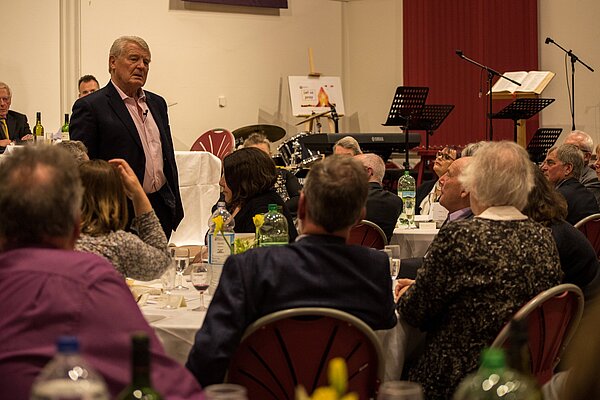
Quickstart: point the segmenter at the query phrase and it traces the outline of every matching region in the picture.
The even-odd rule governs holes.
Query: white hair
[[[576,144],[582,151],[590,153],[594,152],[594,145],[593,140],[589,134],[583,131],[579,130],[574,130],[569,133],[564,141],[567,142],[570,138],[573,143],[570,144]]]
[[[370,153],[365,153],[354,156],[359,159],[365,167],[371,168],[373,172],[373,177],[380,183],[382,182],[385,172],[385,164],[382,158],[376,154]]]
[[[12,97],[12,93],[10,88],[6,83],[2,82],[0,82],[0,89],[6,89],[8,93],[9,97]]]
[[[119,57],[123,51],[126,44],[131,43],[135,43],[144,50],[148,52],[149,56],[151,55],[150,49],[148,45],[145,40],[139,37],[135,36],[121,36],[114,41],[110,49],[109,54],[109,61],[111,57]],[[110,67],[110,60],[109,63],[109,73],[111,72]]]
[[[472,161],[468,164],[459,177],[459,180],[467,192],[477,199],[478,203],[485,208],[495,206],[513,206],[521,211],[527,205],[529,193],[534,185],[534,167],[525,149],[512,142],[502,141],[500,142],[488,142],[481,146],[474,155]]]

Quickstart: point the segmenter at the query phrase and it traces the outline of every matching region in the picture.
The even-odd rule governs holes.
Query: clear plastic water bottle
[[[208,261],[211,273],[211,277],[209,287],[209,293],[214,294],[219,282],[223,266],[226,260],[232,253],[233,245],[235,237],[234,229],[235,225],[235,221],[227,209],[224,201],[217,202],[217,208],[208,220],[209,231],[207,236],[208,250]],[[217,221],[223,222],[221,228],[217,233]]]
[[[483,350],[481,358],[481,368],[476,372],[468,375],[460,384],[452,400],[499,400],[503,399],[520,400],[541,400],[542,396],[537,384],[529,378],[512,369],[506,367],[505,355],[503,349],[493,348]]]
[[[231,253],[230,245],[233,246],[235,221],[234,219],[226,208],[226,203],[221,201],[217,203],[217,208],[209,219],[208,224],[209,228],[208,237],[208,245],[209,263],[214,264],[223,265],[226,259]],[[223,221],[218,232],[217,233],[217,221]]]
[[[405,170],[404,174],[398,181],[398,192],[403,202],[403,209],[398,221],[398,227],[414,228],[416,226],[414,222],[415,209],[416,187],[415,179],[410,174],[408,170]]]
[[[264,221],[262,225],[259,229],[259,246],[262,247],[288,244],[289,240],[288,231],[288,222],[284,215],[278,211],[278,206],[275,204],[269,204],[268,209],[269,210],[264,216]]]
[[[79,353],[79,343],[76,337],[69,336],[61,336],[57,342],[57,354],[43,369],[32,385],[31,400],[60,400],[64,399],[75,400],[108,400],[110,397],[103,378],[88,365]]]

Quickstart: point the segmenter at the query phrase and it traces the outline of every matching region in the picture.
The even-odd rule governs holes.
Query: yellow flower
[[[262,214],[256,214],[253,218],[253,222],[256,228],[258,229],[263,225],[264,221],[264,215]]]
[[[338,400],[338,394],[336,390],[334,388],[330,387],[319,387],[314,391],[312,396],[311,399],[314,400]]]
[[[345,394],[347,390],[347,369],[346,364],[344,358],[338,357],[331,360],[328,367],[328,378],[330,386],[336,390],[338,395],[341,396]]]
[[[220,215],[216,216],[218,217],[213,218],[213,221],[215,224],[214,234],[216,234],[221,231],[222,231],[224,222],[223,219],[224,218]]]

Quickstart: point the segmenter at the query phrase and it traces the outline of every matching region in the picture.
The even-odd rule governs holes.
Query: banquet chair
[[[301,385],[311,394],[318,386],[327,386],[327,365],[332,358],[341,357],[345,359],[348,371],[348,391],[358,392],[360,399],[374,398],[384,372],[384,358],[380,341],[372,329],[361,320],[347,313],[338,310],[325,308],[299,308],[280,311],[264,316],[248,327],[232,359],[225,381],[242,385],[248,390],[248,399],[294,399],[296,386]]]
[[[235,139],[232,133],[225,129],[221,128],[215,128],[217,129],[212,129],[204,133],[198,137],[191,147],[190,151],[206,151],[213,154],[222,160],[226,156],[232,152],[234,147]]]
[[[378,225],[368,220],[363,220],[351,228],[347,244],[354,244],[377,249],[383,249],[388,243],[386,235]]]
[[[559,362],[562,354],[575,332],[582,315],[584,302],[582,291],[574,284],[562,284],[544,291],[536,296],[526,304],[511,318],[517,320],[526,319],[531,366],[531,372],[541,386],[552,377],[554,369]],[[505,347],[509,339],[510,321],[503,328],[490,347]]]
[[[593,214],[589,216],[584,218],[575,224],[574,227],[578,229],[587,237],[595,251],[596,251],[597,257],[600,257],[600,214]]]

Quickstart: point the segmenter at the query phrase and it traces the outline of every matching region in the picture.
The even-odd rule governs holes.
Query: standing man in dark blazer
[[[6,147],[12,142],[16,142],[28,140],[33,140],[26,115],[10,110],[10,108],[12,97],[12,93],[8,85],[4,82],[0,82],[0,154],[4,153]]]
[[[165,100],[158,95],[142,89],[146,81],[151,59],[150,49],[144,39],[134,36],[124,36],[115,40],[110,50],[109,61],[110,82],[103,88],[78,100],[74,103],[70,127],[70,135],[73,140],[80,140],[87,146],[90,159],[104,159],[123,158],[130,164],[144,188],[168,238],[184,216],[179,190],[177,169]]]

